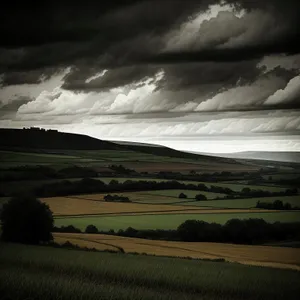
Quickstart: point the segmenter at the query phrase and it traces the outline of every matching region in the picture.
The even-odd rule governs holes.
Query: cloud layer
[[[269,0],[261,1],[239,0],[208,0],[194,1],[166,0],[159,3],[153,0],[131,1],[87,1],[69,6],[65,0],[56,5],[49,2],[42,6],[36,6],[36,11],[32,11],[24,4],[17,8],[11,2],[0,11],[0,31],[2,37],[0,43],[0,119],[2,126],[22,127],[26,125],[53,126],[68,130],[74,129],[88,133],[94,133],[93,126],[97,129],[97,137],[110,138],[148,138],[198,136],[249,136],[265,134],[299,134],[300,82],[300,18],[300,2],[291,0]]]

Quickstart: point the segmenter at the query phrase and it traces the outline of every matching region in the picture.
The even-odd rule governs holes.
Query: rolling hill
[[[145,153],[157,156],[161,156],[202,161],[210,161],[216,163],[222,163],[239,165],[242,163],[230,158],[214,157],[206,155],[201,155],[190,153],[182,152],[169,148],[161,146],[143,145],[131,143],[129,144],[119,144],[107,141],[101,140],[85,135],[61,132],[54,130],[46,130],[37,128],[23,129],[8,129],[0,128],[0,147],[2,150],[27,151],[33,152],[35,151],[40,152],[40,150],[107,150],[128,151],[132,151],[140,153]]]

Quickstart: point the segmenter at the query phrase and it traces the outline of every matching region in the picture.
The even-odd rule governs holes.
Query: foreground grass
[[[2,299],[42,299],[46,300],[51,299],[146,299],[204,299],[209,300],[228,299],[298,299],[300,291],[299,283],[300,279],[300,272],[288,270],[282,270],[248,266],[222,262],[209,262],[157,257],[129,255],[123,254],[99,253],[41,247],[5,244],[0,245],[0,292]]]
[[[55,242],[62,244],[68,241],[75,245],[82,247],[93,248],[100,250],[107,250],[118,251],[121,247],[126,253],[131,252],[144,253],[152,255],[180,257],[188,257],[202,259],[224,259],[228,261],[261,266],[271,266],[281,268],[288,268],[300,270],[300,249],[264,246],[242,245],[238,245],[219,243],[187,242],[151,240],[99,234],[61,233],[54,233]]]
[[[241,213],[243,212],[232,213],[224,211],[224,213],[206,213],[204,209],[202,213],[195,214],[191,213],[179,214],[160,214],[130,215],[100,216],[89,216],[67,217],[55,217],[55,226],[61,227],[62,226],[72,225],[83,230],[85,229],[87,225],[92,224],[96,226],[100,230],[107,231],[111,229],[117,230],[132,227],[136,229],[176,229],[181,224],[187,220],[201,220],[210,223],[214,223],[225,224],[228,220],[236,218],[241,219],[245,219],[254,218],[263,219],[267,222],[272,223],[278,221],[283,223],[292,222],[299,222],[300,216],[300,211],[259,212],[255,212]]]

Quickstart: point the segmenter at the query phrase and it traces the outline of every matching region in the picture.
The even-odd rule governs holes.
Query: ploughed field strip
[[[104,215],[127,215],[150,214],[183,214],[192,213],[211,214],[226,213],[229,211],[232,213],[247,213],[265,211],[260,209],[217,209],[205,207],[203,208],[196,206],[171,205],[159,204],[124,203],[116,202],[107,202],[103,201],[104,194],[100,194],[98,195],[87,195],[79,197],[75,196],[63,197],[43,198],[40,200],[48,205],[55,216],[69,216]],[[125,193],[121,195],[126,195]]]
[[[228,261],[261,266],[268,266],[280,268],[287,268],[300,270],[300,248],[294,248],[273,247],[265,246],[238,245],[218,243],[180,242],[167,241],[149,240],[108,235],[96,234],[58,233],[54,233],[54,238],[57,243],[64,243],[68,241],[81,247],[94,248],[100,250],[112,250],[117,251],[121,248],[126,252],[146,253],[147,254],[163,256],[188,257],[202,259],[224,259]]]

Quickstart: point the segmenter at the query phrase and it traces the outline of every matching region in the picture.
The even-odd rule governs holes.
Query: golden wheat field
[[[95,248],[99,250],[118,250],[118,247],[122,247],[126,253],[131,252],[144,253],[161,256],[187,257],[203,259],[215,259],[222,258],[228,261],[251,265],[266,266],[295,269],[300,270],[300,248],[294,248],[275,247],[263,246],[241,245],[214,243],[200,243],[163,241],[132,238],[108,235],[94,234],[86,234],[54,233],[54,240],[58,243],[63,243],[67,241],[82,247]]]
[[[87,195],[83,198],[70,196],[71,197],[59,197],[45,198],[39,199],[48,205],[55,216],[64,216],[87,215],[122,215],[145,214],[157,214],[161,213],[166,214],[172,214],[207,213],[247,213],[264,211],[259,209],[222,209],[205,207],[176,205],[158,204],[125,203],[106,202],[100,199],[98,200],[93,200],[92,196],[97,197],[101,197],[98,195]],[[272,210],[268,211],[272,213]],[[101,196],[103,199],[103,194]]]
[[[55,197],[51,198],[45,198],[39,199],[44,203],[48,204],[54,215],[82,215],[105,214],[110,214],[133,213],[159,212],[174,211],[181,211],[186,210],[186,206],[178,206],[142,204],[132,203],[115,203],[111,202],[97,201],[68,197]],[[199,207],[189,207],[189,211],[200,210]]]

